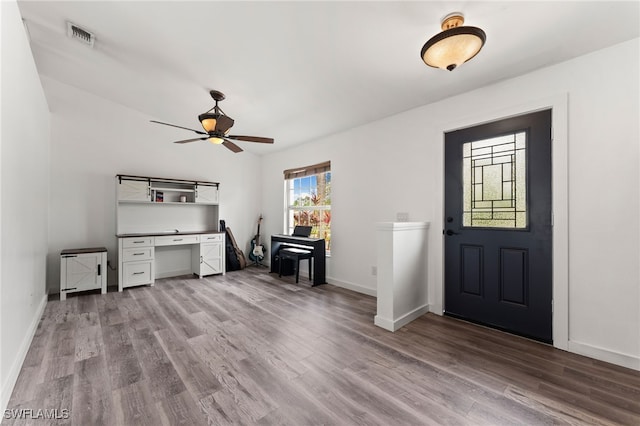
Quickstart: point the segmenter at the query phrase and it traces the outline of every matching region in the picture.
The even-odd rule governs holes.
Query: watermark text
[[[69,409],[39,409],[22,408],[18,409],[6,409],[4,412],[4,419],[69,419],[70,413]]]

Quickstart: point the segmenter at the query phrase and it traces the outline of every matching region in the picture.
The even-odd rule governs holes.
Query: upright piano
[[[306,249],[313,252],[313,281],[312,286],[314,286],[326,283],[325,261],[325,240],[322,238],[311,238],[277,234],[271,236],[270,259],[270,272],[274,273],[278,273],[279,269],[279,260],[277,256],[279,250],[283,245]]]

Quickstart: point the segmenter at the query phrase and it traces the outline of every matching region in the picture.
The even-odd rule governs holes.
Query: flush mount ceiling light
[[[426,64],[432,67],[444,69],[451,71],[463,63],[471,59],[480,51],[484,44],[486,39],[486,33],[481,29],[476,27],[462,26],[464,22],[464,16],[460,13],[456,12],[448,15],[443,19],[441,24],[442,32],[432,37],[423,47],[421,51],[421,57]]]

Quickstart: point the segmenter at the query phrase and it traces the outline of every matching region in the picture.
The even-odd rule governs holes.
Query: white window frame
[[[327,173],[331,174],[330,166],[330,162],[325,162],[318,165],[288,170],[285,171],[284,189],[285,193],[284,202],[285,206],[284,229],[284,233],[289,235],[293,232],[294,226],[294,216],[295,212],[300,212],[307,211],[311,212],[318,211],[321,219],[326,211],[331,211],[331,204],[318,205],[296,206],[293,205],[294,200],[290,197],[293,192],[293,186],[296,180],[302,179],[307,177],[316,176]],[[326,231],[325,230],[321,221],[320,225],[316,225],[319,229],[320,234],[325,234],[328,230],[329,239],[327,243],[327,255],[330,251],[331,226],[330,222]],[[316,170],[322,170],[318,173],[312,173]]]

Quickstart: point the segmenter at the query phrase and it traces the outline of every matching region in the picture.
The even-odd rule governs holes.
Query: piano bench
[[[295,267],[296,275],[296,283],[300,282],[299,281],[299,271],[300,261],[307,259],[309,263],[309,279],[312,280],[313,279],[312,272],[312,266],[313,252],[308,250],[301,249],[289,247],[285,248],[281,248],[278,252],[279,262],[279,276],[282,277],[282,271],[284,260],[288,259],[295,261],[296,265]]]

